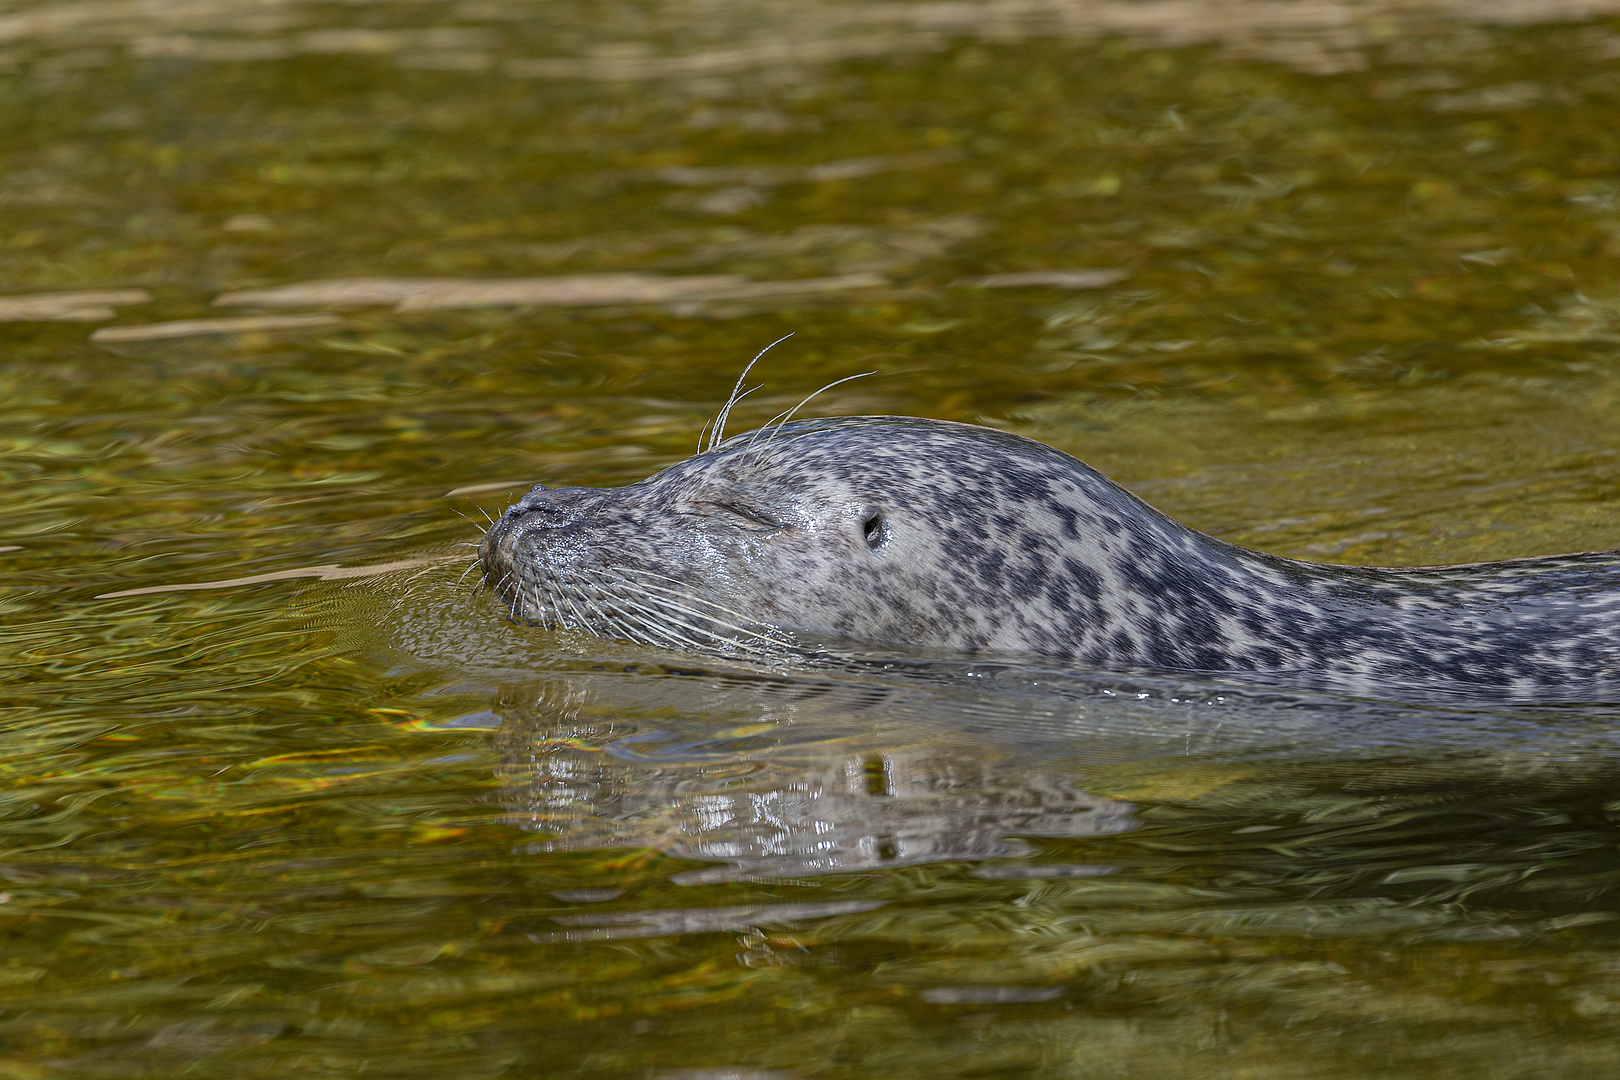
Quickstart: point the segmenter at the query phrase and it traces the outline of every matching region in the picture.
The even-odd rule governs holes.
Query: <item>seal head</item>
[[[954,651],[1031,653],[1105,670],[1304,673],[1343,687],[1392,682],[1538,694],[1550,688],[1620,683],[1620,551],[1454,567],[1395,569],[1312,564],[1250,551],[1199,533],[1161,514],[1093,469],[1050,446],[993,428],[906,417],[851,417],[801,421],[738,436],[626,488],[536,488],[506,511],[479,547],[484,573],[516,618],[548,626],[685,651],[732,654],[769,651],[822,637]]]

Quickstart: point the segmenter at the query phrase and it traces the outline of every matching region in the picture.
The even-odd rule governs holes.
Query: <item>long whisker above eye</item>
[[[731,395],[721,409],[714,422],[714,431],[707,448],[711,451],[723,441],[726,424],[732,409],[742,396],[746,396],[741,389],[749,372],[770,350],[793,335],[791,331],[764,348],[745,366],[736,383]]]
[[[728,421],[731,410],[744,398],[761,388],[762,383],[734,395],[724,407],[722,412],[716,419],[712,437],[708,449],[712,449],[724,439],[724,425]]]
[[[818,395],[839,385],[857,379],[877,374],[876,370],[842,378],[829,383],[807,396],[791,409],[775,418],[769,423],[761,428],[748,443],[745,449],[751,449],[763,433],[770,432],[762,449],[769,446],[771,441],[794,415]]]

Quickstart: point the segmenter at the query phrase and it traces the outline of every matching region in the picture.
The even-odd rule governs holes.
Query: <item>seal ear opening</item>
[[[888,532],[883,515],[879,512],[869,512],[862,522],[862,530],[869,549],[876,550],[883,546],[888,539]]]

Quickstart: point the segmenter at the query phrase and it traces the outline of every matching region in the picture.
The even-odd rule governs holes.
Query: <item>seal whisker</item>
[[[634,636],[626,634],[623,622],[607,612],[596,596],[583,595],[579,598],[594,617],[594,627],[588,623],[585,629],[594,630],[599,636],[625,636],[634,641]],[[605,627],[609,633],[605,635],[596,627]],[[597,591],[601,591],[599,583],[596,583]],[[594,582],[594,576],[588,579]]]
[[[780,645],[786,642],[750,626],[740,625],[716,618],[703,612],[673,602],[666,597],[645,597],[660,610],[649,609],[632,600],[614,593],[616,599],[650,615],[663,614],[671,618],[668,612],[678,612],[705,620],[757,641],[766,641]],[[680,623],[695,632],[702,633],[701,629],[685,622]],[[681,597],[701,603],[701,597]],[[722,636],[711,634],[712,638]]]
[[[545,575],[540,578],[530,578],[528,585],[535,595],[535,611],[542,626],[547,624],[546,614],[552,615],[549,621],[559,630],[568,630],[562,618],[562,602],[566,601],[570,608],[574,605],[572,599],[559,591],[556,579],[549,575]],[[576,608],[572,615],[582,623],[579,630],[589,630],[584,618]]]
[[[533,614],[532,622],[542,625],[554,624],[560,627],[561,621],[560,612],[553,589],[549,582],[529,581],[519,581],[519,598],[527,603],[529,609]]]
[[[497,593],[510,609],[515,606],[513,600],[502,595],[501,590],[512,578],[516,569],[509,571],[498,580],[490,584],[491,589]],[[519,582],[517,599],[521,601],[522,583]],[[484,579],[488,584],[488,577],[487,572]]]
[[[761,450],[767,448],[775,437],[775,433],[779,433],[784,425],[801,409],[817,396],[838,385],[861,378],[877,374],[876,370],[850,376],[836,380],[822,387],[806,397],[791,409],[761,428],[750,441],[745,449],[751,449],[761,433],[768,431],[772,431]]]
[[[599,589],[607,593],[616,604],[626,605],[643,614],[639,615],[628,611],[622,612],[622,619],[643,631],[642,641],[658,644],[661,637],[666,647],[668,642],[675,642],[677,647],[684,646],[694,650],[700,647],[699,642],[677,633],[661,623],[658,618],[660,613],[642,606],[611,590],[612,582],[604,579],[597,575],[592,575],[592,579]],[[678,620],[672,621],[702,636],[702,631]],[[626,637],[633,641],[637,640],[636,634],[626,633]],[[615,620],[603,613],[610,623]]]
[[[519,579],[516,600],[513,605],[514,613],[527,612],[518,616],[535,625],[546,626],[560,623],[560,615],[549,583],[533,580]]]
[[[612,613],[600,608],[599,613],[607,626],[611,628],[615,636],[634,643],[646,643],[656,640],[651,632],[656,629],[655,625],[647,624],[626,612]]]
[[[705,605],[717,611],[747,620],[748,616],[741,612],[683,590],[666,588],[661,589],[665,593],[678,596],[691,602]],[[619,573],[634,573],[664,581],[679,586],[686,585],[677,579],[638,567],[625,566],[613,568]],[[658,586],[643,585],[644,588],[658,588]]]
[[[617,573],[629,573],[638,574],[684,588],[690,587],[688,583],[672,576],[648,569],[644,567],[628,565],[611,568]],[[721,610],[729,610],[722,607]],[[707,603],[713,602],[703,601]]]
[[[625,636],[630,640],[665,648],[671,648],[677,651],[699,651],[702,647],[699,642],[677,632],[660,622],[650,614],[640,615],[626,612],[624,617],[632,626],[641,630],[641,635],[626,632]]]
[[[648,597],[666,611],[675,611],[706,620],[716,625],[759,640],[767,640],[777,644],[786,644],[784,640],[772,636],[753,626],[739,624],[717,618],[710,614],[676,603],[667,596]],[[682,596],[681,599],[687,599],[697,603],[705,603],[701,598]],[[655,588],[650,586],[642,585],[642,589]]]
[[[651,618],[656,618],[683,628],[702,637],[719,641],[728,641],[748,651],[759,651],[744,638],[735,638],[714,634],[670,614],[668,610],[661,610],[646,607],[628,598],[615,596],[616,600]],[[700,647],[698,641],[687,638],[683,635],[674,635],[672,631],[666,631],[694,650]]]
[[[621,612],[614,616],[602,611],[603,622],[610,628],[610,635],[632,643],[665,647],[660,637],[665,631],[654,624],[637,618],[630,612]]]
[[[676,611],[745,634],[758,636],[756,632],[746,627],[732,624],[701,611],[686,607],[674,602],[666,596],[644,594],[649,588],[665,594],[672,592],[657,586],[650,586],[608,577],[599,571],[592,575],[593,580],[614,602],[626,604],[650,616],[666,615]],[[687,628],[710,637],[718,636],[686,622],[680,623]],[[639,600],[625,595],[624,589],[635,589],[643,592]],[[701,598],[676,594],[678,598],[703,603]]]
[[[452,512],[461,517],[474,527],[481,537],[487,530],[482,526],[473,518],[452,506]],[[491,521],[491,525],[495,524]]]
[[[731,395],[718,413],[714,423],[714,433],[707,449],[711,450],[723,441],[725,427],[731,411],[736,402],[744,395],[741,390],[749,372],[770,350],[793,335],[792,331],[763,348],[745,367],[739,376]]]
[[[548,580],[549,590],[552,594],[561,598],[572,611],[579,623],[579,629],[588,633],[591,629],[591,622],[585,615],[581,613],[576,602],[576,596],[577,590],[563,590],[557,585]],[[577,599],[588,606],[590,602],[588,598],[581,596]]]
[[[649,581],[643,581],[638,588],[649,589],[656,589],[665,596],[670,596],[704,606],[727,615],[734,615],[740,619],[747,619],[747,615],[732,607],[727,607],[683,588],[669,588],[669,585],[654,585]],[[674,585],[683,585],[679,581],[645,570],[629,567],[618,567],[625,573],[639,573],[645,578],[653,578],[653,581],[668,581]]]

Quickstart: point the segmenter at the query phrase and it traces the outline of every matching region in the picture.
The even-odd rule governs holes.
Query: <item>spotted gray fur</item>
[[[736,437],[626,488],[536,488],[505,512],[480,545],[483,571],[517,619],[688,652],[767,652],[822,636],[934,649],[1031,653],[1101,670],[1147,669],[1297,675],[1334,686],[1365,689],[1395,684],[1523,698],[1578,697],[1620,687],[1620,550],[1447,567],[1373,568],[1313,564],[1251,551],[1203,535],[1161,514],[1080,461],[1039,442],[985,427],[905,417],[853,417],[802,421]]]

